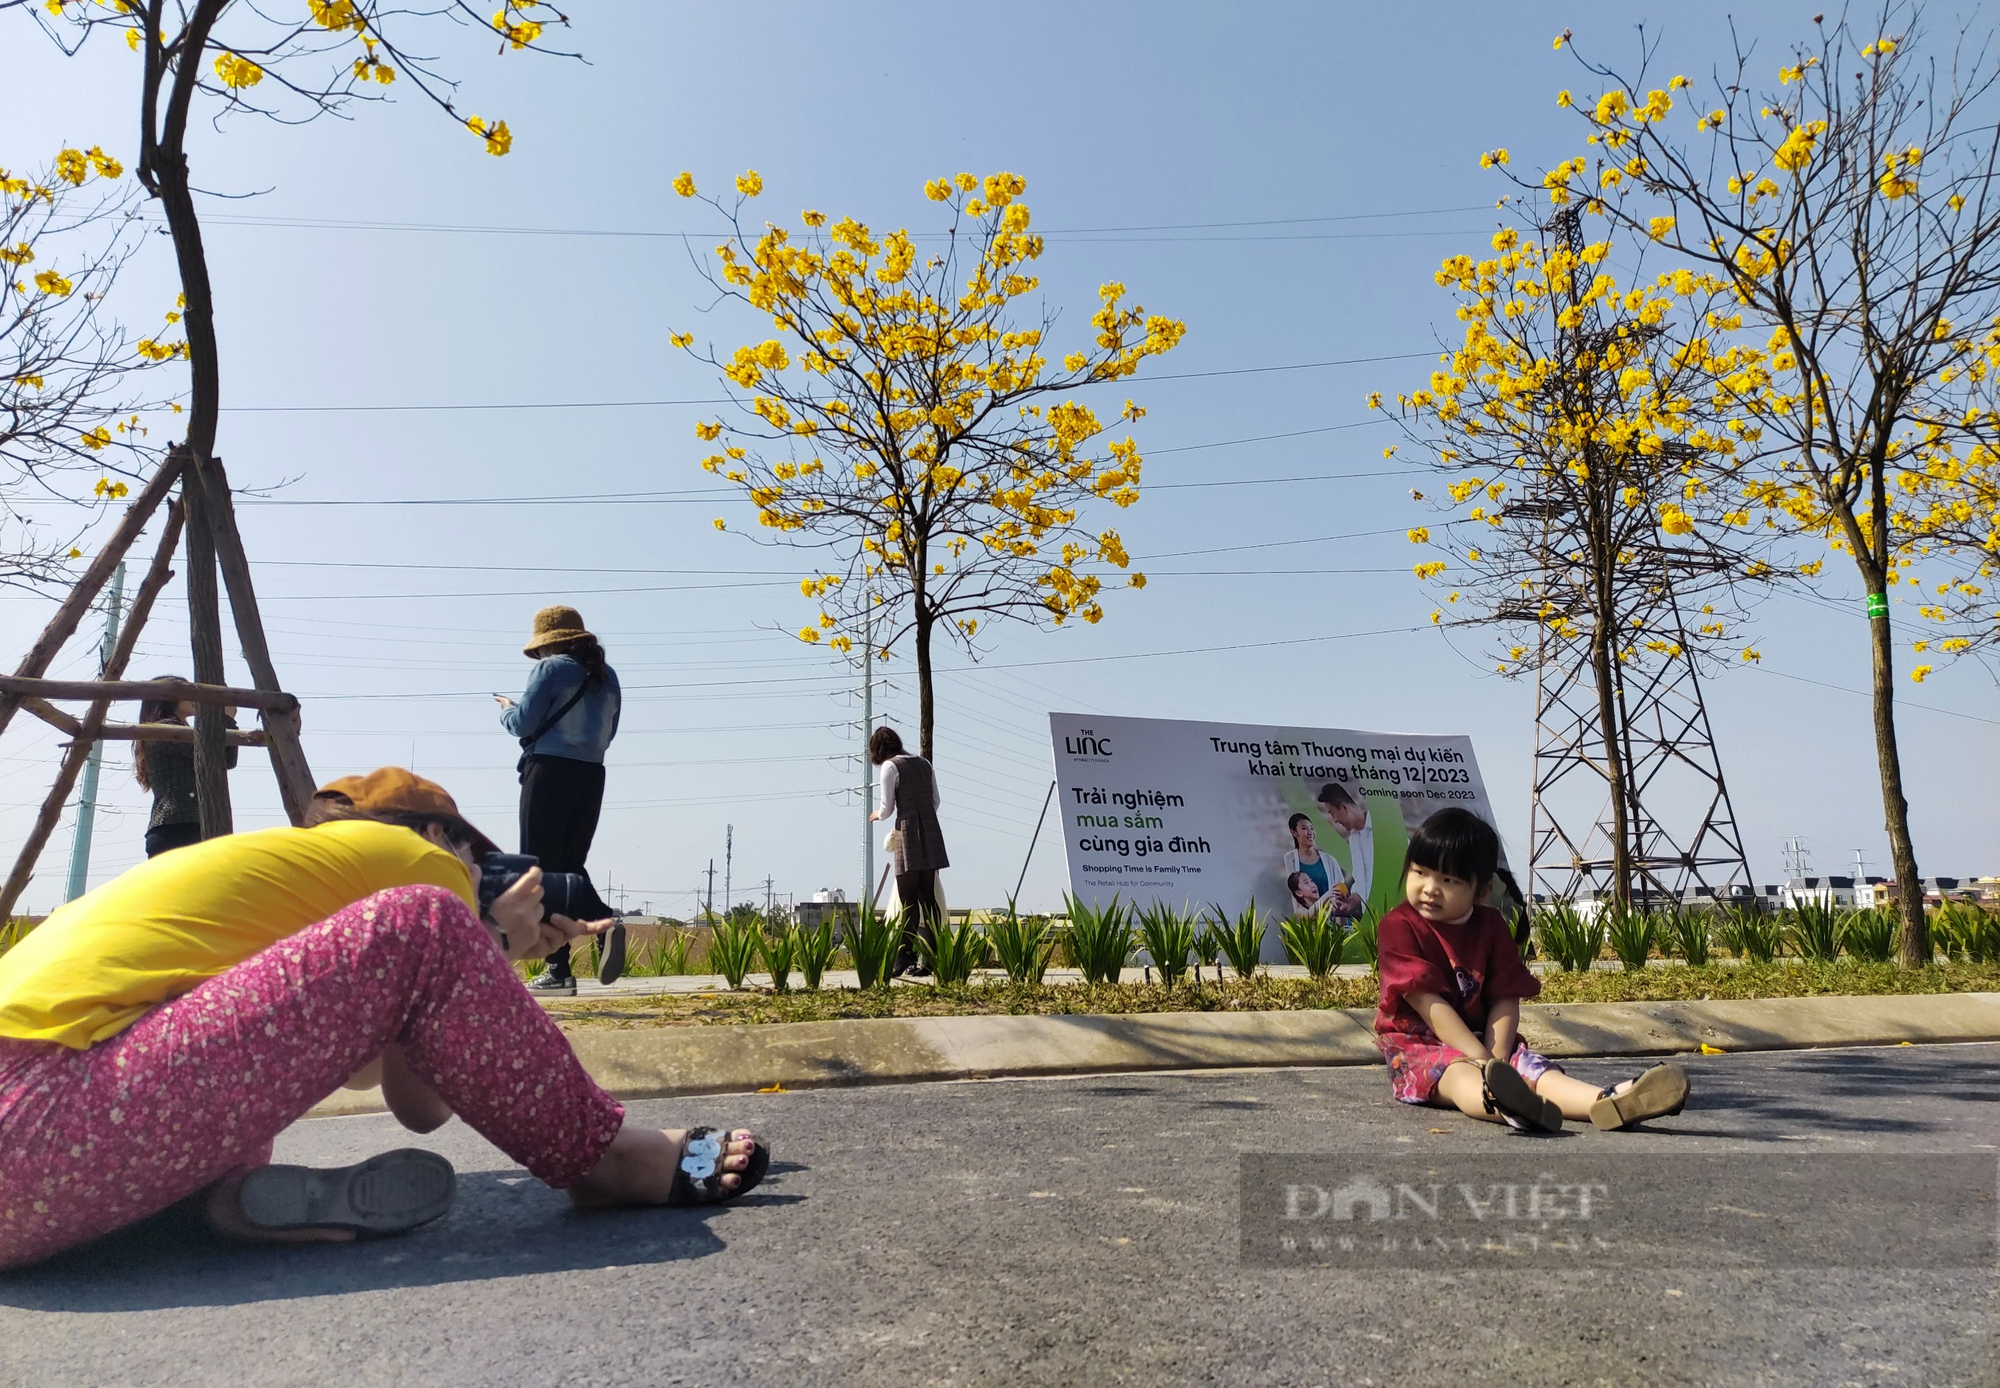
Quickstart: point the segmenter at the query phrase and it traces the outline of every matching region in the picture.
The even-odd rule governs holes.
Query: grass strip
[[[566,1029],[755,1024],[876,1018],[988,1015],[1094,1015],[1210,1011],[1273,1011],[1373,1007],[1378,995],[1373,978],[1271,979],[1260,976],[1251,979],[1155,984],[1032,984],[980,978],[964,985],[774,992],[749,991],[631,997],[548,1004],[550,1013]],[[1726,1000],[1820,996],[1861,996],[2000,991],[2000,964],[1950,962],[1919,970],[1843,959],[1832,962],[1791,962],[1552,974],[1544,977],[1539,1003]]]

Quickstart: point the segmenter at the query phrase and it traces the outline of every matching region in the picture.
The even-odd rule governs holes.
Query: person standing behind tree
[[[152,792],[154,804],[144,839],[148,858],[202,841],[194,765],[194,745],[191,741],[135,740],[133,754],[134,777],[141,787]],[[186,726],[198,710],[193,701],[142,700],[138,722],[142,724],[168,724]],[[238,747],[229,745],[225,765],[234,770],[238,760]],[[225,726],[235,730],[234,709],[225,711]],[[156,679],[184,681],[180,675],[157,676]]]
[[[620,685],[597,638],[587,630],[577,609],[559,604],[538,610],[524,654],[536,661],[520,703],[497,693],[503,727],[521,743],[520,853],[534,855],[545,872],[583,872],[601,810],[605,781],[604,756],[618,729],[622,703]],[[568,945],[548,954],[545,971],[530,985],[539,992],[576,992]],[[608,984],[623,971],[624,931],[620,924],[605,936],[599,978]]]
[[[936,872],[950,866],[937,813],[942,798],[932,766],[925,758],[906,752],[899,734],[885,725],[874,730],[869,742],[870,762],[881,767],[879,802],[870,819],[878,821],[894,816],[900,845],[895,851],[897,893],[904,912],[904,936],[894,968],[895,974],[927,972],[918,964],[916,941],[932,942],[940,913],[936,892]]]

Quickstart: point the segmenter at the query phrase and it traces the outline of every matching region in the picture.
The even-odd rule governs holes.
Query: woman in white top
[[[934,941],[933,929],[940,913],[936,898],[936,873],[950,865],[937,813],[942,799],[931,764],[922,757],[906,752],[900,737],[891,727],[877,727],[869,741],[870,762],[881,767],[879,801],[870,819],[880,821],[894,816],[902,846],[895,863],[898,896],[904,910],[904,937],[892,972],[924,974],[916,949],[917,940]]]

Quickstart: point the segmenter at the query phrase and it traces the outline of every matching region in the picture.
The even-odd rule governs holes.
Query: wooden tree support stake
[[[0,921],[9,917],[26,885],[101,730],[114,694],[98,698],[77,724],[75,740],[69,745],[55,780],[4,887],[0,887]],[[116,689],[156,598],[172,576],[171,562],[182,531],[185,508],[177,502],[168,509],[165,527],[150,568],[135,595],[128,618],[105,665],[101,682],[84,682],[101,691]],[[26,705],[25,690],[0,690],[0,697],[10,697]],[[59,686],[67,682],[16,679],[10,682]]]
[[[33,678],[43,674],[76,628],[115,569],[183,470],[185,456],[171,449],[169,455],[129,507],[103,550],[98,554],[15,671],[17,676]],[[12,693],[0,691],[0,734],[5,731],[20,703]]]
[[[227,591],[243,657],[259,691],[274,693],[281,689],[269,651],[248,563],[236,521],[225,472],[220,459],[206,459],[189,473],[202,487],[216,555]],[[300,742],[296,699],[287,710],[264,706],[263,722],[269,738],[268,751],[285,807],[294,825],[300,824],[317,788]]]
[[[194,702],[206,705],[249,707],[281,713],[295,713],[299,707],[297,697],[285,692],[195,683],[168,679],[139,681],[105,680],[98,681],[30,679],[17,676],[0,676],[0,695],[39,696],[44,699],[121,702],[155,700],[165,702]]]

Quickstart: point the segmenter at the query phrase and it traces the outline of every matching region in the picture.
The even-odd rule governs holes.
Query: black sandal
[[[294,1165],[264,1165],[245,1175],[237,1199],[243,1220],[254,1228],[277,1231],[319,1228],[346,1229],[368,1237],[406,1232],[441,1217],[449,1210],[455,1191],[455,1170],[445,1158],[422,1149],[398,1149],[344,1168],[316,1168]]]
[[[1558,1105],[1536,1093],[1526,1080],[1507,1062],[1493,1057],[1482,1066],[1485,1108],[1488,1113],[1497,1113],[1511,1130],[1522,1131],[1536,1129],[1546,1132],[1562,1131],[1563,1116]]]
[[[740,1172],[726,1172],[721,1165],[731,1137],[742,1129],[720,1130],[705,1126],[688,1129],[667,1204],[670,1208],[728,1202],[752,1190],[761,1182],[769,1166],[769,1152],[763,1143],[754,1139],[748,1166]],[[740,1183],[733,1191],[720,1182],[725,1174],[739,1175]]]
[[[1625,1130],[1654,1118],[1674,1116],[1681,1112],[1689,1093],[1689,1084],[1684,1071],[1670,1063],[1662,1063],[1644,1071],[1624,1093],[1615,1093],[1616,1086],[1606,1086],[1592,1106],[1589,1117],[1594,1126],[1603,1130]]]

